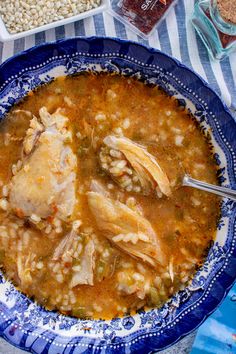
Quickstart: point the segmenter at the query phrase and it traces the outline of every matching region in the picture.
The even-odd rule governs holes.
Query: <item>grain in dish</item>
[[[191,279],[197,268],[204,260],[207,250],[215,236],[219,210],[218,197],[185,187],[176,188],[182,169],[194,177],[212,183],[217,183],[217,170],[209,144],[193,118],[173,99],[156,87],[150,87],[134,79],[115,75],[102,75],[82,74],[77,76],[57,79],[33,92],[10,111],[1,127],[0,140],[0,155],[4,168],[0,172],[2,194],[0,202],[1,209],[0,252],[2,266],[7,276],[26,294],[33,297],[47,308],[78,317],[110,318],[132,312],[144,307],[160,306],[177,291],[184,288]],[[166,176],[164,180],[170,191],[166,195],[161,188],[161,180],[148,173],[147,163],[142,154],[135,160],[119,145],[110,145],[111,141],[125,142],[131,143],[133,155],[138,147],[144,151],[149,163],[155,161]],[[119,170],[115,177],[113,168]]]
[[[0,14],[6,26],[8,31],[12,34],[30,30],[37,27],[77,15],[95,8],[101,5],[101,0],[55,0],[51,1],[43,0],[38,1],[34,0],[0,0]]]

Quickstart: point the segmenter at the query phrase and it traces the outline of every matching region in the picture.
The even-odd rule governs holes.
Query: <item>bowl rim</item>
[[[97,37],[93,36],[91,37],[76,37],[58,40],[56,41],[40,44],[21,52],[9,58],[4,62],[0,66],[0,82],[1,80],[1,72],[7,70],[9,65],[11,67],[15,63],[21,58],[25,59],[25,55],[26,56],[38,50],[43,50],[48,47],[55,46],[62,44],[69,41],[87,41],[89,42],[106,40],[113,41],[120,44],[132,44],[140,48],[144,49],[149,53],[158,53],[172,60],[178,68],[182,68],[188,71],[192,74],[198,78],[202,85],[206,87],[218,100],[222,107],[223,111],[228,114],[230,118],[235,122],[235,120],[231,113],[229,109],[221,98],[201,76],[193,70],[189,68],[176,59],[169,55],[157,49],[146,46],[137,42],[115,38],[103,36]],[[210,310],[204,315],[203,315],[201,320],[197,319],[197,324],[189,323],[188,326],[188,330],[185,329],[181,334],[177,334],[175,339],[169,344],[157,350],[162,350],[170,347],[186,336],[191,333],[199,327],[216,309],[222,302],[233,285],[236,279],[236,266],[233,272],[228,279],[224,280],[224,287],[220,291],[220,296],[213,298],[214,303]],[[7,337],[1,331],[0,336],[4,338],[12,345],[21,349],[32,352],[32,353],[36,353],[33,349],[29,349],[23,346],[18,345],[12,341]],[[232,262],[236,264],[236,248],[230,259]],[[141,340],[143,349],[149,343],[145,340]],[[155,350],[155,348],[149,346],[150,350]],[[232,269],[232,263],[230,268]],[[0,90],[2,90],[3,85]]]

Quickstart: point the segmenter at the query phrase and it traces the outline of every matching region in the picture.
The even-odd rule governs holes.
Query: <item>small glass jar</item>
[[[219,0],[198,0],[195,6],[193,15],[191,20],[197,32],[201,38],[213,59],[221,59],[225,57],[232,52],[236,50],[236,12],[233,11],[233,13],[229,11],[230,6],[226,6],[230,4],[230,0],[221,1]]]

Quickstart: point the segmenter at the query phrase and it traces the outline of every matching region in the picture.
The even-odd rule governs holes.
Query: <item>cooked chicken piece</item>
[[[30,122],[30,126],[26,133],[26,135],[23,142],[23,151],[27,156],[31,152],[41,134],[44,130],[44,127],[38,120],[35,116],[33,116]]]
[[[71,256],[72,254],[76,249],[78,245],[78,242],[76,242],[77,233],[76,232],[73,228],[59,243],[55,250],[54,251],[52,259],[54,261],[59,261],[62,257],[62,256],[67,254],[67,253]],[[75,248],[75,250],[72,249]]]
[[[59,244],[55,250],[51,261],[58,261],[63,262],[63,260],[67,260],[68,258],[75,259],[78,264],[72,267],[72,277],[70,285],[71,289],[72,288],[78,285],[94,285],[94,278],[95,256],[95,248],[94,241],[91,239],[86,240],[85,246],[81,250],[81,243],[78,239],[78,230],[72,229],[69,234],[64,237]],[[75,253],[80,253],[79,256],[75,257]]]
[[[109,193],[101,182],[99,182],[96,180],[92,180],[90,185],[90,189],[94,192],[96,192],[104,196],[109,197]]]
[[[39,110],[40,121],[34,116],[30,123],[30,127],[26,134],[23,144],[24,157],[22,167],[13,177],[9,186],[10,190],[9,197],[10,207],[22,216],[30,217],[33,213],[41,218],[46,218],[50,216],[56,216],[64,220],[68,218],[72,213],[75,205],[75,186],[77,159],[69,144],[71,137],[71,133],[68,128],[68,119],[57,110],[51,116],[44,107]]]
[[[148,220],[128,207],[128,206],[118,201],[115,201],[98,192],[88,192],[88,201],[90,209],[95,218],[99,230],[112,242],[119,248],[132,256],[139,258],[143,261],[148,263],[153,266],[157,266],[159,262],[163,266],[166,262],[166,258],[156,234]]]
[[[22,288],[26,288],[31,285],[31,284],[33,280],[33,271],[31,274],[32,268],[31,270],[33,261],[35,261],[35,255],[31,253],[27,256],[25,256],[21,253],[19,253],[17,257],[17,264],[16,262],[17,268],[17,274]]]
[[[170,197],[171,193],[170,184],[167,176],[160,166],[155,158],[149,153],[145,147],[123,137],[107,136],[104,140],[105,147],[102,148],[99,156],[102,168],[124,189],[131,191],[148,195],[155,193],[160,198],[163,194]]]
[[[71,281],[70,286],[72,288],[78,285],[94,285],[94,279],[93,281],[94,276],[95,258],[95,247],[94,243],[92,239],[90,239],[87,243],[81,256],[80,263],[80,269],[78,270],[74,270]]]

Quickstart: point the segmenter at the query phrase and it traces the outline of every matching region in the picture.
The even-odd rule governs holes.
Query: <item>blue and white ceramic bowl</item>
[[[236,277],[236,204],[225,199],[222,203],[222,215],[218,226],[217,237],[202,268],[198,271],[191,285],[177,294],[161,308],[142,312],[132,317],[116,318],[110,321],[96,320],[80,320],[64,316],[58,313],[47,311],[23,295],[1,274],[0,283],[0,334],[13,345],[34,353],[70,354],[74,353],[148,353],[168,347],[199,326],[208,315],[212,313],[222,300]],[[172,58],[158,51],[130,42],[106,38],[76,38],[39,46],[22,53],[5,62],[0,68],[0,117],[1,119],[14,103],[38,86],[49,82],[57,76],[74,74],[82,71],[97,72],[112,72],[141,79],[149,83],[160,85],[169,95],[174,96],[194,114],[204,132],[209,132],[215,149],[215,156],[219,169],[219,179],[222,184],[236,189],[236,123],[221,100],[199,76]]]

